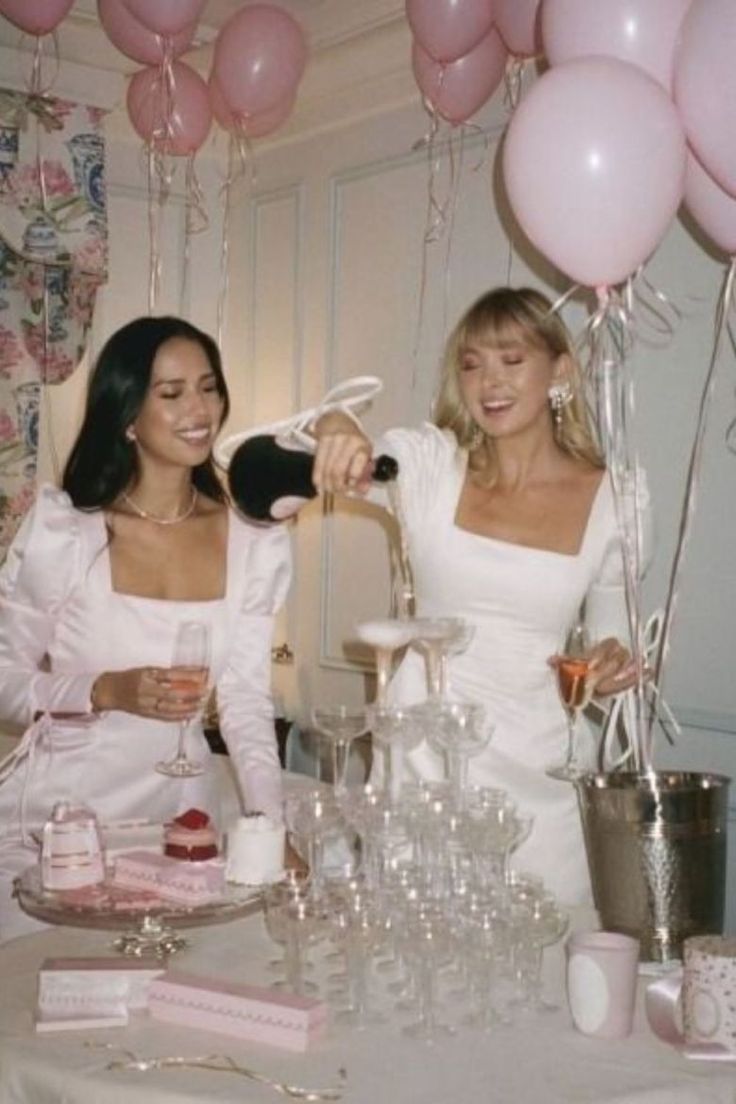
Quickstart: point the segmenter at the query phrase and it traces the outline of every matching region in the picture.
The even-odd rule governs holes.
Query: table
[[[149,1020],[144,1013],[133,1014],[128,1027],[89,1032],[91,1040],[117,1044],[143,1056],[223,1054],[275,1078],[310,1087],[334,1085],[340,1066],[348,1072],[343,1104],[470,1104],[475,1101],[496,1104],[736,1104],[736,1064],[693,1062],[652,1036],[642,1017],[643,978],[634,1033],[628,1040],[607,1043],[582,1036],[572,1028],[566,1009],[537,1015],[488,1035],[466,1031],[431,1048],[402,1037],[399,1018],[362,1032],[331,1026],[328,1036],[307,1054],[298,1055],[213,1034],[199,1033]],[[88,1049],[80,1032],[35,1035],[33,1025],[37,968],[45,957],[107,953],[110,933],[60,928],[23,936],[0,947],[0,1104],[184,1104],[187,1100],[268,1104],[284,1100],[270,1088],[226,1074],[187,1070],[154,1071],[144,1074],[104,1070],[112,1054]],[[172,960],[176,968],[262,984],[269,979],[267,964],[275,951],[259,914],[216,927],[189,930],[193,945]],[[562,1001],[562,950],[553,948],[545,965],[548,992]],[[323,952],[315,947],[315,978],[323,977]]]

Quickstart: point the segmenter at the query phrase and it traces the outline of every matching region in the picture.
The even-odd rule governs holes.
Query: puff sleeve
[[[46,484],[39,489],[37,501],[23,522],[0,570],[0,716],[3,722],[28,726],[38,712],[67,713],[89,713],[91,688],[97,673],[54,672],[43,668],[63,606],[81,576],[82,550],[78,515],[67,494]]]
[[[612,489],[608,489],[608,534],[597,574],[586,596],[586,619],[592,639],[599,640],[612,636],[628,644],[630,637],[627,611],[622,538]],[[634,509],[638,516],[640,551],[640,573],[642,578],[652,559],[654,542],[651,504],[646,475],[640,468],[635,481],[635,488],[624,492],[621,507],[626,531],[635,533]]]
[[[226,666],[216,685],[221,732],[226,743],[238,778],[246,810],[263,812],[279,822],[283,817],[281,772],[274,726],[274,711],[271,693],[271,651],[275,614],[284,603],[291,576],[291,550],[288,530],[282,526],[262,530],[234,518],[233,523],[242,525],[245,531],[244,584],[235,613],[234,627]]]
[[[374,456],[385,454],[395,457],[399,468],[398,481],[400,489],[402,506],[409,529],[413,529],[415,522],[420,523],[436,499],[438,485],[448,467],[458,458],[459,451],[454,433],[427,422],[416,428],[396,428],[388,430],[374,442]],[[370,500],[385,507],[389,506],[386,485],[374,483],[369,493]]]

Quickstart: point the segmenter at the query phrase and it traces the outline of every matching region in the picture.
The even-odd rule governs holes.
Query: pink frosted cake
[[[172,859],[198,862],[215,858],[218,854],[217,834],[208,815],[199,809],[190,809],[166,825],[164,831],[164,854]]]
[[[220,899],[224,894],[224,862],[218,859],[199,862],[183,862],[174,858],[141,850],[118,855],[113,866],[112,882],[115,886],[154,894],[166,901],[189,906],[194,906]]]

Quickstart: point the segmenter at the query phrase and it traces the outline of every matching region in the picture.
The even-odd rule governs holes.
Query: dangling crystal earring
[[[476,425],[470,436],[468,447],[468,451],[473,451],[479,447],[484,442],[484,432]]]
[[[562,423],[562,410],[573,400],[573,392],[571,384],[566,379],[560,383],[552,385],[548,391],[548,397],[553,416],[555,429],[560,430]]]

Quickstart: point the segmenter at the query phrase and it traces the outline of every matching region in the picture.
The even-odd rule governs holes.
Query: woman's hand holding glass
[[[604,696],[620,693],[634,686],[637,681],[637,664],[627,649],[616,638],[606,638],[592,647],[588,655],[588,682],[591,695]]]
[[[93,687],[92,702],[95,711],[102,712],[116,710],[152,719],[176,722],[190,720],[203,707],[207,695],[206,670],[203,679],[192,680],[191,669],[179,665],[170,667],[145,667],[105,672],[96,679]]]
[[[179,626],[175,640],[173,659],[176,666],[169,671],[169,681],[172,689],[186,698],[198,697],[201,704],[205,701],[209,674],[210,646],[209,626],[199,621],[186,621]],[[185,748],[185,741],[189,722],[198,709],[195,709],[179,722],[179,737],[177,750],[174,759],[157,763],[156,770],[160,773],[176,777],[188,777],[203,773],[204,767],[198,762],[188,759]],[[171,678],[171,670],[181,672],[178,678]]]
[[[566,644],[565,652],[551,657],[549,662],[556,675],[559,695],[566,713],[568,724],[568,746],[565,762],[549,768],[546,773],[551,777],[561,780],[574,780],[582,771],[578,761],[577,736],[577,725],[580,711],[587,705],[593,695],[602,696],[621,693],[635,685],[638,678],[638,667],[628,651],[616,638],[607,638],[593,645],[583,624],[578,623],[572,629]]]
[[[592,651],[587,631],[583,623],[577,623],[570,631],[563,654],[552,657],[550,664],[555,672],[559,696],[567,718],[568,732],[567,750],[563,763],[549,767],[546,772],[548,776],[561,781],[573,781],[580,775],[581,769],[578,758],[577,735],[577,724],[580,711],[590,699],[592,685],[588,678]]]

